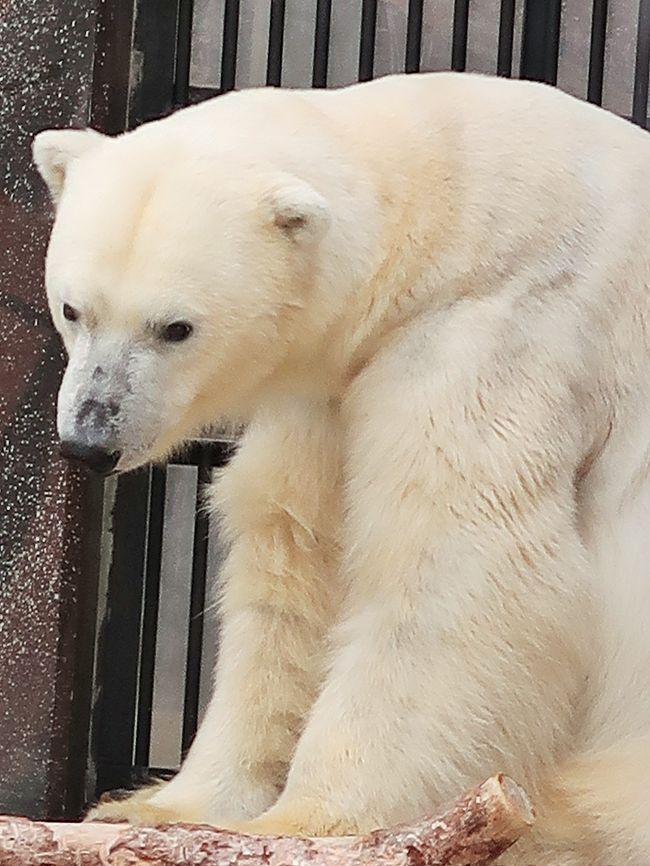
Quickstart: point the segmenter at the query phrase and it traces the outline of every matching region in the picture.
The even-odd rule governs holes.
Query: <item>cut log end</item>
[[[500,786],[508,813],[513,816],[518,815],[525,827],[532,827],[535,821],[535,813],[530,800],[527,794],[522,787],[509,777],[501,774],[487,781],[489,783],[494,782]]]
[[[205,825],[180,824],[156,828],[137,828],[124,825],[94,823],[74,824],[33,822],[22,818],[0,817],[0,866],[150,866],[278,866],[438,866],[484,866],[492,862],[533,825],[534,813],[526,792],[510,778],[500,775],[491,778],[465,794],[434,817],[403,827],[375,831],[367,836],[329,839],[243,835]]]

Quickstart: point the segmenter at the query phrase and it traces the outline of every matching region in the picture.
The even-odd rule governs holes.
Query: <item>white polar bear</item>
[[[514,851],[517,862],[636,864],[650,861],[650,811],[645,790],[650,754],[650,140],[643,130],[546,86],[467,75],[396,76],[334,92],[254,90],[221,97],[111,140],[89,131],[46,131],[35,139],[35,160],[58,206],[46,267],[51,311],[70,355],[57,410],[63,450],[103,471],[125,470],[159,457],[217,418],[248,422],[241,447],[215,489],[231,543],[222,602],[223,626],[213,701],[183,768],[173,782],[100,807],[95,816],[144,821],[192,819],[268,833],[341,834],[416,818],[498,770],[509,773],[530,790],[540,813],[538,836]]]

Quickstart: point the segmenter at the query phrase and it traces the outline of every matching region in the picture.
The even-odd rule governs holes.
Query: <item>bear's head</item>
[[[312,364],[312,349],[324,336],[323,323],[335,313],[330,286],[325,300],[325,286],[341,263],[331,253],[332,215],[328,200],[310,183],[270,162],[208,147],[199,156],[186,136],[176,135],[172,122],[163,135],[159,127],[171,117],[114,139],[89,130],[52,130],[39,133],[34,142],[34,160],[51,193],[57,211],[46,261],[46,286],[52,317],[63,339],[69,360],[58,397],[58,430],[64,453],[102,472],[126,470],[162,456],[207,425],[224,420],[240,421],[282,375]]]

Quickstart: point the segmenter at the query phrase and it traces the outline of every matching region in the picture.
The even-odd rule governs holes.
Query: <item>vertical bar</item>
[[[279,87],[281,85],[285,14],[285,0],[271,0],[267,65],[267,85]]]
[[[189,747],[197,728],[200,691],[200,677],[203,631],[203,620],[206,590],[206,577],[209,531],[209,519],[202,505],[203,486],[211,481],[211,450],[207,445],[199,449],[196,511],[195,518],[189,624],[184,711],[182,734],[182,745],[183,755]]]
[[[188,100],[191,54],[193,9],[193,0],[179,0],[177,31],[177,43],[173,99],[174,107],[185,106]]]
[[[374,74],[375,41],[376,35],[377,11],[378,0],[363,0],[362,7],[360,41],[358,81],[367,81],[372,79]]]
[[[166,469],[158,467],[151,467],[150,472],[144,575],[144,592],[140,644],[140,661],[135,750],[135,764],[140,767],[148,767],[150,742],[155,662],[155,654],[158,619],[161,562],[163,535],[166,482]]]
[[[588,79],[588,101],[600,105],[602,100],[607,24],[608,6],[608,0],[593,0]]]
[[[633,101],[633,122],[646,128],[647,122],[648,87],[650,70],[650,0],[640,0],[639,11]]]
[[[455,71],[464,71],[466,67],[466,61],[468,34],[469,8],[469,0],[455,0],[454,5],[452,47],[451,68]]]
[[[98,697],[94,710],[92,750],[96,765],[97,793],[129,786],[132,782],[138,688],[138,666],[143,596],[143,567],[146,543],[146,509],[149,487],[148,473],[144,469],[119,477],[113,512],[113,551],[108,580],[106,613],[101,624],[99,634],[97,685]]]
[[[106,0],[98,7],[98,20],[96,28],[96,45],[93,62],[91,121],[92,127],[108,134],[122,133],[126,128],[128,116],[130,89],[130,70],[135,4],[121,0]]]
[[[169,114],[174,106],[174,84],[175,80],[178,25],[178,0],[162,3],[158,0],[137,0],[133,32],[133,56],[137,59],[138,75],[131,75],[128,121],[129,129],[143,122]]]
[[[546,6],[548,0],[526,0],[524,10],[521,56],[520,76],[526,79],[543,81],[545,73],[546,29],[546,19],[547,15]]]
[[[522,39],[521,62],[521,78],[555,84],[557,80],[557,73],[561,16],[561,0],[526,0]]]
[[[240,0],[225,0],[223,34],[221,81],[221,92],[227,92],[233,90],[235,86],[237,54],[240,12]]]
[[[327,86],[331,17],[331,6],[332,0],[317,0],[315,32],[312,86],[316,88],[323,88]]]
[[[516,0],[501,0],[498,45],[497,70],[497,75],[511,78],[512,70],[513,44]]]
[[[406,41],[405,73],[420,72],[421,56],[422,28],[423,16],[423,0],[409,0]]]
[[[557,80],[561,19],[561,0],[553,0],[549,5],[548,9],[547,32],[547,47],[545,78],[545,82],[555,85]]]
[[[94,687],[93,677],[95,656],[97,616],[99,605],[99,577],[101,569],[101,548],[105,498],[104,481],[96,477],[90,477],[81,505],[85,524],[83,542],[84,551],[82,579],[77,588],[75,599],[78,614],[76,628],[75,643],[77,647],[72,694],[73,707],[68,731],[61,731],[68,744],[65,766],[65,792],[64,815],[77,819],[82,813],[90,797],[94,797],[89,751]],[[49,809],[55,810],[51,803]]]

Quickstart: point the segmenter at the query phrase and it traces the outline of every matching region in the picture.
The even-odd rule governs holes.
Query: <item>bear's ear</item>
[[[327,202],[323,196],[307,183],[297,178],[288,177],[282,182],[277,184],[268,194],[267,201],[270,207],[274,225],[289,237],[297,241],[309,239],[318,240],[325,234],[331,222],[331,212]]]
[[[62,192],[68,167],[74,161],[95,146],[100,139],[105,137],[93,130],[63,129],[65,130],[48,130],[41,132],[35,136],[32,146],[33,161],[47,185],[53,202],[57,204]]]

